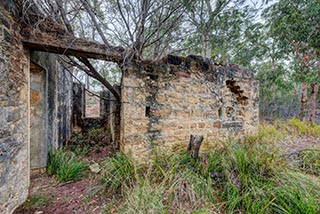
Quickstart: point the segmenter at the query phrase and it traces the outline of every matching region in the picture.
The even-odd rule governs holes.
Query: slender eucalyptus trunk
[[[210,36],[207,34],[203,34],[202,36],[202,40],[201,44],[202,48],[202,57],[205,58],[209,58],[210,60],[211,56],[211,49]]]
[[[275,76],[279,75],[277,74],[278,72],[278,66],[277,61],[275,57],[272,57],[272,60],[273,72],[275,75]],[[274,83],[271,83],[271,87],[270,87],[272,91],[273,96],[272,97],[272,101],[274,101],[276,97],[277,87],[275,83],[274,82],[276,81],[271,81]]]
[[[299,114],[300,118],[301,121],[305,119],[306,112],[307,106],[307,90],[308,86],[307,83],[302,83],[301,101],[300,116]]]
[[[310,100],[310,108],[309,121],[310,123],[314,123],[315,122],[315,118],[317,106],[317,97],[319,89],[319,83],[311,83],[311,87]]]

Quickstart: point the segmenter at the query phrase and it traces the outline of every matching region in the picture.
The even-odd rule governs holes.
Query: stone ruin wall
[[[20,31],[19,27],[16,21],[20,18],[14,0],[5,0],[0,5],[0,213],[12,213],[15,208],[24,202],[27,197],[30,177],[30,168],[45,167],[48,148],[56,148],[63,144],[71,133],[72,87],[72,80],[70,75],[57,63],[55,55],[36,52],[31,53],[23,47],[21,40]],[[40,119],[33,124],[29,116],[36,116],[32,113],[41,114]],[[43,75],[35,77],[32,81],[32,69],[36,69],[35,73],[43,72]],[[30,125],[35,125],[34,129],[41,128],[42,132],[35,131],[31,131]],[[33,140],[35,135],[39,135],[37,140],[39,144],[35,145]],[[31,103],[37,107],[34,112],[31,112],[32,108]],[[33,150],[38,147],[43,147],[39,150]],[[39,159],[34,159],[37,154]]]
[[[234,135],[238,136],[243,134],[256,132],[258,127],[258,82],[254,80],[251,72],[244,68],[231,64],[219,65],[206,63],[202,58],[195,56],[184,58],[173,56],[168,56],[167,61],[155,66],[147,65],[139,67],[132,66],[125,70],[122,82],[121,93],[122,97],[121,126],[121,148],[125,153],[129,153],[138,158],[148,158],[156,148],[165,151],[170,151],[180,148],[186,150],[191,134],[204,135],[204,141],[202,151],[214,146],[220,141]]]
[[[120,136],[120,107],[119,103],[111,92],[106,90],[99,92],[100,100],[100,113],[99,117],[86,117],[85,106],[85,88],[83,84],[78,82],[73,82],[73,111],[72,116],[73,132],[88,132],[90,129],[99,127],[104,128],[111,134],[111,139],[114,146],[117,147],[119,146]],[[119,91],[119,86],[115,86]]]
[[[29,54],[24,51],[22,42],[20,40],[20,36],[15,33],[19,30],[14,20],[18,15],[15,5],[10,1],[6,1],[0,4],[0,213],[10,213],[15,207],[24,202],[28,195],[29,177],[29,146],[28,141],[29,137],[28,133],[29,125],[28,105],[29,101],[28,93],[29,69]]]

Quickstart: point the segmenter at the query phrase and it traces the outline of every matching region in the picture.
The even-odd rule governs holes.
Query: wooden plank
[[[91,41],[89,41],[80,38],[76,38],[71,35],[56,35],[49,33],[43,33],[37,32],[31,28],[26,28],[21,33],[22,37],[22,41],[26,47],[31,48],[29,49],[40,51],[73,56],[84,58],[88,58],[99,59],[119,63],[123,61],[125,52],[126,50],[121,47],[108,46]]]

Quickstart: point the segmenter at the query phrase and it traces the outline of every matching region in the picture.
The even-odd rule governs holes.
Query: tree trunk
[[[315,118],[317,106],[317,97],[319,89],[319,83],[311,83],[311,87],[310,100],[310,108],[309,121],[310,123],[314,123],[315,122]]]
[[[306,112],[307,106],[307,90],[308,86],[307,83],[302,83],[302,87],[301,100],[300,117],[300,119],[301,121],[305,119]]]
[[[191,157],[195,160],[198,158],[200,147],[203,140],[203,136],[199,135],[190,135],[190,139],[187,151],[188,155],[189,153]]]
[[[203,58],[207,58],[210,59],[211,57],[211,49],[210,36],[207,34],[203,34],[202,37],[202,44],[201,42],[202,48],[202,56]]]

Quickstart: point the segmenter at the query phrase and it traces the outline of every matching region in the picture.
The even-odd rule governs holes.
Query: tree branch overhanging
[[[58,7],[63,18],[63,22],[66,27],[46,17],[41,17],[37,14],[32,14],[23,18],[31,19],[31,22],[23,22],[25,26],[23,26],[21,34],[23,36],[22,40],[27,47],[34,50],[42,51],[65,55],[74,56],[89,69],[85,69],[80,66],[80,69],[103,84],[115,97],[119,101],[122,99],[118,91],[104,78],[96,71],[94,67],[87,58],[102,59],[108,61],[115,62],[119,64],[123,62],[125,54],[125,49],[121,47],[111,47],[108,42],[104,41],[106,44],[102,44],[78,38],[76,38],[70,24],[67,19],[62,7],[62,3],[58,1]],[[35,23],[29,25],[26,23]]]

